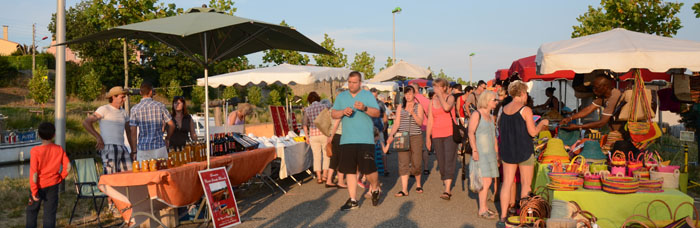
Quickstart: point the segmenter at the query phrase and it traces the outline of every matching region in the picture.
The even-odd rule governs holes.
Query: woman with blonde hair
[[[495,126],[494,119],[491,113],[499,102],[496,92],[486,90],[480,95],[477,102],[477,110],[472,113],[468,123],[468,136],[470,142],[474,142],[471,163],[477,166],[480,171],[483,187],[478,193],[478,198],[479,206],[478,215],[480,218],[493,219],[497,218],[497,213],[489,209],[486,203],[489,189],[491,184],[495,178],[499,177],[498,166],[498,147],[496,143]]]
[[[516,170],[520,170],[521,184],[521,200],[526,200],[531,191],[531,185],[535,160],[532,138],[549,125],[548,120],[543,120],[536,126],[533,119],[532,109],[526,106],[528,98],[528,86],[524,83],[520,81],[514,81],[509,85],[508,90],[509,95],[513,98],[511,102],[504,106],[498,122],[500,139],[498,143],[499,153],[503,163],[503,185],[501,189],[500,197],[501,211],[499,224],[504,223],[507,216],[508,207],[510,204],[511,187],[514,183]]]
[[[240,105],[239,103],[237,110],[232,112],[228,115],[227,121],[227,125],[244,125],[245,123],[245,118],[246,116],[251,114],[253,110],[251,105],[247,103],[241,103]]]
[[[433,82],[433,88],[435,93],[431,100],[428,112],[428,121],[426,131],[426,145],[429,150],[434,144],[434,149],[437,159],[440,173],[445,189],[440,198],[446,200],[451,200],[451,187],[456,167],[457,145],[452,136],[452,123],[458,123],[454,121],[454,106],[455,98],[448,93],[450,88],[446,79],[438,79]]]

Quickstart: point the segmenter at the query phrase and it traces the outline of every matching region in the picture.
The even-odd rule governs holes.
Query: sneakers
[[[373,206],[377,206],[379,202],[379,199],[380,191],[377,190],[372,192],[372,204]]]
[[[348,199],[344,205],[339,209],[342,211],[347,211],[355,209],[357,209],[359,206],[358,202],[351,199]]]

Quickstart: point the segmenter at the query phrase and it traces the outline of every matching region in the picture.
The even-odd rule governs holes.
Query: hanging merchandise
[[[676,98],[673,93],[674,92],[672,88],[666,88],[664,89],[658,90],[658,92],[657,93],[660,101],[659,110],[662,111],[668,111],[676,113],[680,112],[681,103]],[[690,93],[687,94],[690,95]]]
[[[691,76],[683,74],[674,74],[673,77],[673,89],[672,87],[673,94],[677,101],[685,103],[693,103],[691,92]],[[663,105],[663,102],[660,103]]]
[[[638,69],[635,75],[635,87],[634,91],[635,97],[633,101],[632,112],[630,112],[628,121],[624,128],[629,132],[633,142],[638,143],[645,143],[650,142],[662,135],[662,133],[658,125],[651,120],[652,116],[652,112],[650,107],[647,102],[647,94],[643,92],[645,88]],[[631,114],[636,112],[637,104],[638,100],[642,105],[642,111],[644,112],[645,116],[644,122],[637,122],[637,116]]]

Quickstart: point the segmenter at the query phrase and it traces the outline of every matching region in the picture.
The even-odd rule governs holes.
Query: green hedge
[[[32,55],[25,55],[23,56],[0,56],[0,58],[4,58],[9,62],[11,66],[18,70],[32,70]],[[55,69],[55,59],[53,55],[46,53],[36,55],[36,62],[37,66],[42,65],[47,66],[48,69]]]

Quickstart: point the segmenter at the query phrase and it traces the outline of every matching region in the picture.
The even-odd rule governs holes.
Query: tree
[[[364,79],[369,79],[373,78],[375,74],[374,72],[374,68],[375,58],[365,51],[361,52],[363,53],[356,53],[353,63],[351,65],[351,69],[357,71],[362,72],[364,75]]]
[[[53,95],[53,83],[48,78],[48,69],[42,65],[38,65],[34,73],[28,84],[30,94],[28,96],[32,99],[37,103],[42,105],[50,100]]]
[[[696,15],[696,18],[700,18],[700,1],[699,3],[695,3],[692,7],[692,8],[694,11]]]
[[[276,106],[280,106],[282,105],[280,99],[282,98],[280,94],[277,90],[273,90],[269,92],[269,100],[268,104],[271,105]]]
[[[279,65],[285,63],[296,65],[307,65],[310,61],[309,56],[305,54],[301,54],[297,51],[286,50],[278,49],[264,50],[263,63],[274,63],[275,65]],[[283,20],[280,25],[288,27],[291,27]]]
[[[137,75],[130,80],[130,87],[133,88],[140,88],[141,84],[143,83],[143,79]],[[142,97],[141,95],[131,95],[130,97],[129,95],[130,103],[133,104],[139,103]]]
[[[384,66],[379,69],[379,71],[381,71],[388,68],[393,65],[393,62],[391,57],[387,57],[387,61]]]
[[[335,67],[346,67],[348,64],[347,55],[343,54],[344,48],[336,48],[334,44],[334,39],[329,38],[328,34],[324,34],[324,40],[321,44],[322,47],[330,51],[334,55],[325,55],[323,54],[313,55],[314,60],[316,61],[316,65],[320,66]]]
[[[87,74],[82,74],[78,83],[79,89],[76,91],[79,99],[86,102],[93,101],[101,95],[103,87],[99,76],[94,70],[90,70]]]
[[[664,2],[656,0],[601,0],[601,7],[595,8],[589,6],[587,12],[577,18],[580,24],[573,27],[572,38],[589,35],[610,30],[616,28],[624,28],[628,30],[668,37],[673,37],[682,26],[680,20],[677,16],[683,3]]]
[[[228,86],[230,87],[226,87],[223,92],[222,98],[227,100],[232,98],[239,97],[237,89],[233,86]]]
[[[250,103],[256,106],[260,106],[262,101],[262,93],[261,88],[257,86],[253,86],[248,89],[247,97],[248,103]]]
[[[167,95],[170,100],[173,100],[174,97],[183,95],[183,91],[179,80],[171,80],[166,89]]]
[[[10,62],[8,61],[6,57],[2,56],[0,56],[0,85],[6,85],[12,79],[17,75],[17,71],[15,67],[11,66]]]
[[[234,3],[232,0],[210,0],[209,3],[209,8],[214,8],[223,12],[224,12],[229,15],[235,15],[233,14],[237,11],[237,7],[233,7]]]

